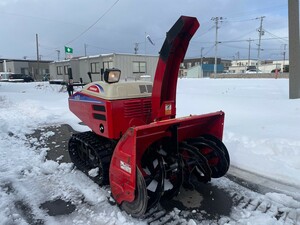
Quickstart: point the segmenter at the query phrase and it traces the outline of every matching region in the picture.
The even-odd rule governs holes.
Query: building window
[[[21,68],[21,73],[23,74],[27,74],[28,76],[29,73],[29,69],[27,68]]]
[[[103,68],[104,70],[113,68],[113,62],[111,61],[106,61],[104,62],[103,63]]]
[[[64,66],[64,74],[67,75],[68,75],[68,68],[70,68],[70,66],[66,65],[68,66]]]
[[[63,70],[62,66],[57,66],[57,75],[62,75],[63,74]]]
[[[133,62],[133,73],[146,73],[146,62]]]
[[[91,68],[91,73],[95,74],[99,74],[100,72],[100,63],[99,62],[95,62],[90,64]]]

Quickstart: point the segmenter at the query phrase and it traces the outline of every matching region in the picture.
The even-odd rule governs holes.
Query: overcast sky
[[[94,55],[106,53],[134,53],[135,43],[139,43],[138,54],[158,54],[166,33],[179,17],[181,15],[196,16],[200,23],[200,27],[191,41],[187,55],[189,57],[200,57],[202,48],[202,55],[206,57],[214,57],[215,23],[211,19],[215,17],[222,17],[224,21],[219,24],[218,35],[218,57],[229,59],[237,58],[248,59],[249,41],[251,38],[251,58],[256,59],[259,34],[257,30],[260,25],[260,17],[264,16],[263,23],[264,34],[261,43],[261,59],[283,59],[283,51],[288,59],[288,0],[283,0],[141,0],[0,0],[0,13],[1,17],[0,34],[0,58],[12,58],[21,59],[25,57],[29,59],[36,59],[36,33],[39,37],[39,53],[43,59],[58,60],[58,49],[60,53],[60,58],[64,58],[64,46],[73,47],[73,56],[85,56],[85,44],[87,55]],[[154,47],[145,37],[145,34],[149,35],[154,43]]]

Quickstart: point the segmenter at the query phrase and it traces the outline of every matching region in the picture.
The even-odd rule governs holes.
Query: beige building
[[[152,81],[154,78],[155,72],[158,60],[158,56],[127,54],[123,54],[114,53],[110,54],[103,54],[94,56],[80,57],[50,63],[50,80],[68,81],[68,68],[71,68],[74,82],[78,82],[89,83],[90,81],[88,74],[90,72],[93,81],[98,81],[102,79],[102,72],[106,69],[112,68],[116,68],[121,70],[121,80],[139,80],[146,75],[151,77]]]
[[[25,60],[17,59],[0,59],[0,72],[4,72],[5,69],[7,73],[8,72],[29,75],[37,81],[41,81],[43,79],[44,75],[49,73],[49,64],[51,61],[44,60],[40,60],[39,62],[36,60],[31,60],[23,59]]]

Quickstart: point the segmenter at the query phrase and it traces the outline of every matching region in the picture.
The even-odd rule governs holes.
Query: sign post
[[[65,56],[66,59],[71,59],[72,57],[73,52],[73,48],[65,46],[65,54],[66,58]]]

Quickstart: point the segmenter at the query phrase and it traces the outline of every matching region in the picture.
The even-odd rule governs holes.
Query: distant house
[[[260,65],[258,69],[264,73],[270,73],[275,71],[276,70],[280,71],[281,72],[288,72],[288,70],[289,60],[262,60],[261,62],[260,60]],[[257,66],[257,60],[250,59],[241,59],[239,60],[234,60],[232,61],[232,65],[230,66],[228,71],[231,73],[244,73],[250,68],[256,68]]]
[[[188,58],[184,59],[183,63],[181,63],[180,72],[180,76],[183,77],[189,76],[190,77],[209,77],[211,73],[214,73],[214,70],[215,58],[211,57],[206,58],[202,57],[204,58]],[[232,62],[229,60],[222,60],[221,58],[217,58],[217,73],[223,73],[225,69],[226,71]],[[199,73],[196,71],[200,71],[198,72],[202,74],[200,75],[194,73]],[[202,68],[204,70],[198,70]],[[194,68],[191,70],[189,69]]]
[[[29,75],[38,81],[42,80],[44,75],[49,73],[49,63],[52,61],[42,60],[39,61],[35,60],[29,60],[23,59],[25,60],[17,59],[0,59],[0,71],[4,71],[5,67],[4,62],[6,65],[6,72],[19,73]]]
[[[141,76],[147,75],[151,77],[152,81],[154,78],[156,68],[158,59],[158,56],[127,54],[111,53],[113,54],[104,54],[92,56],[80,57],[70,59],[61,61],[57,61],[50,63],[50,80],[55,80],[68,81],[68,68],[72,69],[73,82],[81,82],[86,83],[90,82],[88,72],[91,73],[92,81],[102,80],[101,76],[103,71],[110,68],[117,68],[121,70],[121,80],[137,80],[141,79]]]
[[[201,65],[197,65],[197,66],[192,67],[187,70],[187,73],[186,77],[189,78],[203,78],[203,74],[202,70]]]

